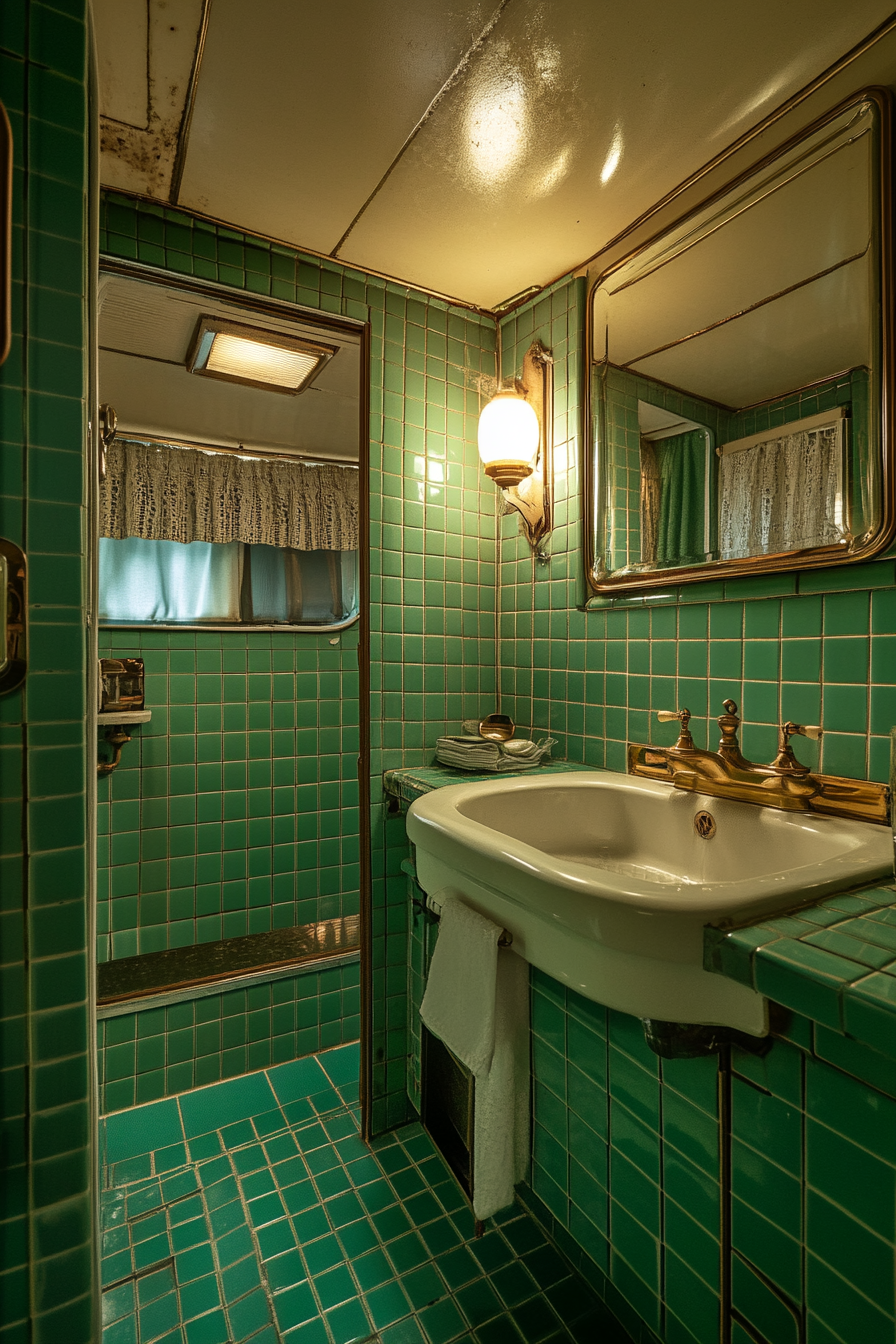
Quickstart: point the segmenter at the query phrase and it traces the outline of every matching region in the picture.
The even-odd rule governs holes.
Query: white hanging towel
[[[474,1075],[473,1209],[475,1217],[482,1221],[513,1202],[514,1186],[526,1176],[529,1142],[529,981],[527,964],[508,949],[498,948],[501,928],[453,896],[439,897],[442,907],[439,934],[421,1007],[421,1020]]]

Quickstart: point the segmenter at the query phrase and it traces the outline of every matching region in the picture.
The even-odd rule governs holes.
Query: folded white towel
[[[436,740],[436,759],[440,763],[471,771],[486,772],[519,771],[534,768],[550,757],[550,747],[555,744],[555,740],[548,738],[537,742],[523,739],[512,739],[505,742],[496,742],[472,736],[443,736]]]
[[[495,1002],[498,944],[502,929],[457,899],[449,898],[443,902],[437,942],[420,1011],[425,1024],[478,1079],[488,1073],[495,1044]]]
[[[529,1145],[529,965],[508,949],[497,948],[502,929],[448,893],[443,900],[439,934],[420,1011],[423,1022],[474,1073],[474,1131],[473,1208],[476,1219],[484,1220],[513,1202],[515,1184],[525,1178]]]
[[[529,967],[525,961],[508,949],[498,949],[494,1053],[487,1076],[475,1080],[474,1122],[473,1205],[475,1218],[482,1221],[513,1203],[515,1185],[525,1179],[528,1167],[530,1139],[529,991]]]

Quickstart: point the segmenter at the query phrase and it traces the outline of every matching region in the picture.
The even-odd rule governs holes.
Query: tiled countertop
[[[733,930],[706,927],[703,961],[706,969],[752,987],[775,1002],[896,1061],[896,886],[890,884],[862,888],[834,895],[785,915]],[[475,774],[441,766],[388,770],[384,776],[385,793],[406,805],[428,791],[451,784],[497,778],[494,773]],[[523,773],[547,776],[592,768],[568,762],[554,762]]]
[[[834,895],[785,915],[731,931],[710,927],[705,930],[704,961],[705,968],[749,985],[770,999],[896,1060],[896,886],[883,884]]]
[[[525,770],[476,772],[440,765],[414,767],[386,770],[383,777],[385,794],[407,805],[419,797],[438,788],[456,784],[520,777],[524,775],[541,777],[594,769],[588,766],[562,761],[557,761]]]

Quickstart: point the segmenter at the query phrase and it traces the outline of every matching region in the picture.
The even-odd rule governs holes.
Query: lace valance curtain
[[[719,530],[721,557],[729,559],[836,544],[845,534],[842,518],[843,463],[842,434],[843,420],[826,426],[792,433],[772,431],[769,438],[748,448],[723,454],[719,466]]]
[[[188,543],[196,541],[222,543],[239,542],[300,550],[350,551],[358,548],[358,470],[334,465],[313,465],[286,458],[249,458],[230,453],[214,453],[117,438],[108,451],[106,476],[100,495],[101,535],[113,539],[137,538]]]

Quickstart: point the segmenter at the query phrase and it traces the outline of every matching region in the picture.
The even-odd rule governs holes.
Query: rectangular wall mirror
[[[590,579],[595,592],[612,593],[704,579],[721,571],[725,576],[864,560],[883,549],[893,536],[892,446],[887,414],[891,391],[891,341],[889,107],[887,94],[872,91],[840,107],[655,239],[597,278],[591,293]]]

